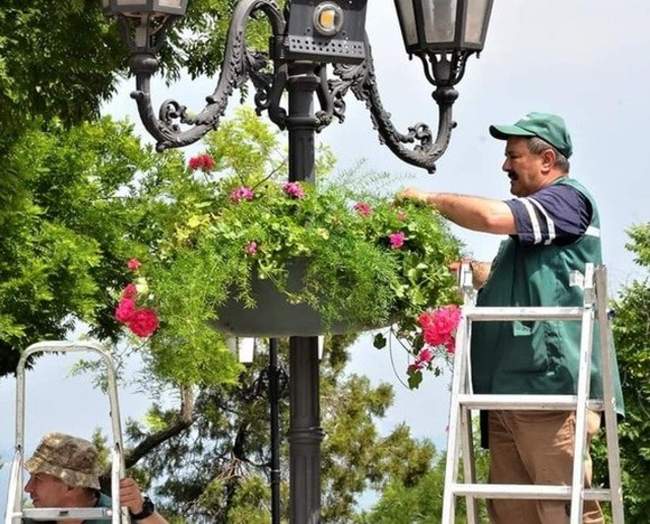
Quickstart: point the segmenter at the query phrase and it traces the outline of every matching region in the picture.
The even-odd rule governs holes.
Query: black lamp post
[[[450,109],[458,95],[453,86],[462,78],[468,56],[482,50],[493,0],[395,0],[407,52],[422,59],[426,77],[436,88],[433,96],[439,108],[438,132],[435,141],[428,125],[419,122],[402,134],[393,125],[380,100],[370,47],[365,32],[366,0],[289,0],[282,11],[273,0],[239,0],[233,12],[221,72],[215,91],[207,99],[207,106],[196,116],[175,100],[164,100],[156,117],[150,100],[150,80],[159,65],[156,55],[170,26],[186,13],[187,0],[102,0],[105,13],[117,17],[122,34],[131,51],[130,66],[136,78],[136,89],[131,96],[136,100],[143,125],[156,140],[158,151],[193,143],[218,126],[232,91],[251,80],[255,89],[254,100],[258,114],[267,111],[270,119],[289,134],[289,180],[314,182],[314,135],[336,118],[343,122],[346,107],[344,98],[349,90],[367,106],[381,139],[402,161],[435,172],[435,162],[446,151],[454,125]],[[317,336],[292,336],[290,340],[290,471],[291,523],[312,524],[320,521],[320,443],[324,435],[320,426],[319,394],[318,341]],[[247,50],[244,36],[247,23],[257,13],[265,14],[273,33],[267,54]],[[285,90],[288,94],[288,109],[282,108],[282,96]],[[333,64],[333,78],[328,79],[328,64]],[[314,93],[321,109],[314,111]],[[191,126],[181,130],[181,123]]]

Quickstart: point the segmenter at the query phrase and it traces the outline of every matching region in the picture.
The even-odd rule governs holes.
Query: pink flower
[[[251,201],[254,197],[254,193],[252,189],[248,187],[244,186],[240,186],[232,191],[230,195],[231,202],[238,203],[242,201]]]
[[[302,187],[299,182],[288,182],[283,185],[283,190],[288,197],[295,199],[302,199],[305,195],[304,189]]]
[[[418,371],[423,369],[427,367],[433,359],[434,353],[432,349],[428,347],[423,347],[420,351],[416,357],[415,362],[408,367],[413,371]]]
[[[136,258],[131,258],[127,263],[128,270],[135,271],[142,265],[140,261]]]
[[[357,202],[353,207],[354,210],[360,215],[366,217],[372,214],[373,210],[371,206],[368,203],[364,202]]]
[[[115,310],[114,316],[117,321],[121,323],[125,323],[129,321],[133,316],[136,310],[135,301],[131,298],[122,298],[119,302]]]
[[[246,245],[244,249],[247,255],[253,256],[257,254],[258,246],[256,242],[255,241],[251,241]]]
[[[209,172],[214,168],[215,162],[212,156],[208,154],[202,154],[191,158],[188,163],[188,168],[192,171],[199,169],[205,172]]]
[[[397,219],[400,221],[404,221],[407,219],[407,215],[405,211],[401,210],[398,210],[396,213]]]
[[[455,333],[461,318],[461,312],[458,306],[453,305],[439,308],[433,311],[424,312],[419,316],[418,321],[422,328],[424,341],[431,346],[445,346],[449,353],[453,353],[455,345]]]
[[[123,289],[121,296],[121,298],[126,299],[133,299],[136,297],[137,293],[137,289],[135,285],[136,284],[130,283]]]
[[[406,235],[401,231],[399,232],[393,233],[389,235],[389,240],[391,249],[400,249],[404,244],[406,239]]]
[[[150,337],[159,327],[159,321],[156,312],[148,308],[143,308],[141,309],[137,309],[127,321],[126,323],[128,327],[133,333],[142,338]]]

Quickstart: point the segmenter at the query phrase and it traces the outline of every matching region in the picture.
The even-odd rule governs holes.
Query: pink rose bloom
[[[373,211],[371,206],[368,203],[364,202],[357,202],[353,207],[354,210],[360,215],[366,217],[372,214]]]
[[[231,201],[235,203],[239,203],[242,201],[251,201],[254,197],[254,193],[251,188],[244,186],[240,186],[231,192],[230,197]]]
[[[123,290],[121,296],[121,298],[126,299],[133,299],[135,298],[137,294],[137,290],[136,286],[132,283],[129,283]]]
[[[283,185],[283,190],[288,197],[295,199],[302,199],[305,195],[304,189],[302,187],[298,182],[288,182]]]
[[[423,331],[423,337],[426,343],[432,346],[445,346],[448,352],[453,352],[455,343],[455,333],[461,318],[461,312],[459,306],[451,305],[427,312],[422,313],[418,319],[418,321]]]
[[[389,240],[391,249],[398,249],[402,248],[404,244],[406,239],[406,235],[402,231],[393,233],[389,235]]]
[[[115,310],[114,316],[117,321],[121,323],[125,323],[129,321],[133,316],[136,310],[135,301],[131,298],[122,298],[119,302]]]
[[[247,255],[253,256],[257,254],[258,246],[256,242],[254,241],[250,241],[244,248]]]
[[[159,321],[156,312],[149,308],[137,309],[127,322],[128,328],[136,335],[142,338],[146,338],[152,335],[156,331],[159,326]]]
[[[135,271],[142,265],[140,261],[136,258],[132,258],[127,262],[127,266],[129,270]]]

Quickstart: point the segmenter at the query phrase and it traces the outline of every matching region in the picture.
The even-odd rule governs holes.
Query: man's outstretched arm
[[[496,234],[517,234],[515,219],[509,206],[503,201],[472,196],[449,193],[423,192],[414,188],[407,188],[398,194],[397,199],[424,203],[436,209],[446,218],[458,225],[471,230]]]

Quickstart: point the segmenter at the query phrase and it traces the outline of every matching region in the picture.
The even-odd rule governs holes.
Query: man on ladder
[[[410,188],[403,191],[398,197],[428,204],[457,225],[473,230],[510,236],[501,245],[497,256],[489,268],[475,263],[472,268],[479,287],[477,306],[558,307],[583,305],[583,290],[573,280],[576,273],[584,274],[587,264],[601,264],[600,224],[596,204],[585,188],[568,175],[572,144],[564,122],[559,116],[543,113],[530,113],[512,126],[490,126],[491,136],[507,141],[503,168],[510,180],[510,191],[516,198],[506,201],[445,193],[426,193]],[[580,350],[580,324],[576,322],[542,321],[509,321],[505,322],[479,322],[474,325],[471,340],[472,385],[476,394],[543,395],[576,395]],[[571,485],[576,426],[576,411],[503,411],[481,412],[482,442],[490,449],[490,482],[494,484],[534,484]],[[561,524],[569,521],[570,507],[566,500],[499,499],[488,501],[490,520],[497,524]],[[591,397],[602,398],[600,351],[593,351],[591,366]],[[585,500],[582,522],[592,524],[604,523],[597,501]],[[588,410],[586,421],[588,443],[600,427],[600,414]],[[621,413],[623,405],[618,372],[615,368],[616,409]],[[591,486],[591,463],[587,447],[584,481],[587,488]]]

